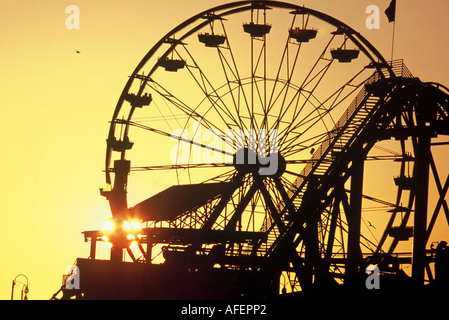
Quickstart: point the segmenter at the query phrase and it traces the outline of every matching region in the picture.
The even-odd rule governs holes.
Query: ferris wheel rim
[[[131,86],[137,74],[154,55],[164,43],[168,39],[178,32],[186,28],[198,20],[217,11],[231,9],[216,16],[223,17],[245,11],[251,10],[254,5],[261,5],[268,8],[273,7],[283,9],[300,10],[302,13],[311,15],[337,28],[342,30],[365,55],[371,61],[373,66],[379,73],[382,78],[384,73],[380,72],[381,68],[387,68],[387,72],[393,77],[394,73],[391,67],[377,49],[365,38],[360,33],[341,21],[327,14],[302,6],[290,3],[278,1],[261,1],[245,0],[224,4],[203,11],[195,15],[181,23],[171,30],[154,45],[141,60],[129,78],[117,102],[112,118],[111,125],[109,129],[108,137],[113,137],[114,133],[114,121],[117,117],[120,111]],[[106,168],[106,183],[111,185],[111,180],[108,168],[111,160],[111,148],[107,145],[105,162]],[[193,32],[201,28],[212,20],[206,19],[199,27],[194,28]],[[181,41],[192,34],[189,30],[183,37],[177,40]],[[148,79],[151,74],[147,74]]]

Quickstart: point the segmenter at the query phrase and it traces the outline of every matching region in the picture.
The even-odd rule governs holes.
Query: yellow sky
[[[77,257],[88,257],[89,246],[83,242],[81,231],[99,228],[104,220],[110,216],[106,200],[100,196],[98,189],[104,186],[103,168],[108,124],[118,98],[131,72],[154,43],[178,24],[197,13],[227,1],[135,0],[78,0],[70,1],[38,0],[0,0],[0,113],[3,150],[0,165],[1,188],[0,213],[0,299],[9,299],[12,279],[19,273],[27,274],[30,282],[29,299],[48,299],[59,287],[66,267],[74,262]],[[449,22],[447,18],[449,3],[445,0],[426,1],[414,0],[398,0],[396,32],[395,58],[403,58],[411,71],[425,81],[433,81],[449,85]],[[305,0],[300,3],[338,18],[363,34],[386,58],[390,60],[392,26],[383,14],[390,0]],[[381,25],[379,30],[367,30],[365,7],[375,4],[381,9]],[[65,25],[66,7],[73,4],[80,8],[80,30],[68,30]],[[439,159],[449,156],[446,151]]]

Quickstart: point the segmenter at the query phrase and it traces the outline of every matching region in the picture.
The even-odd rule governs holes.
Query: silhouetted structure
[[[91,241],[90,259],[77,259],[81,275],[80,290],[68,290],[63,287],[63,298],[77,297],[87,299],[218,299],[241,298],[300,298],[338,292],[351,297],[407,294],[448,283],[447,269],[449,256],[446,242],[440,242],[437,248],[427,249],[427,243],[441,208],[449,215],[445,198],[449,182],[441,183],[431,150],[434,137],[449,134],[449,90],[440,84],[423,82],[412,75],[401,60],[387,62],[373,46],[357,32],[337,19],[311,9],[277,1],[243,1],[216,7],[194,16],[170,32],[150,50],[128,81],[116,108],[107,141],[106,168],[106,188],[100,191],[109,201],[116,229],[83,232],[86,241]],[[267,23],[267,9],[288,9],[293,17],[292,26],[286,33],[285,60],[290,46],[299,48],[315,41],[318,30],[307,26],[310,17],[324,21],[337,29],[332,34],[332,38],[343,35],[345,40],[339,48],[328,51],[329,43],[315,64],[325,63],[324,71],[335,61],[349,63],[363,55],[371,61],[361,71],[372,70],[371,76],[356,86],[352,78],[331,97],[340,95],[346,87],[359,91],[341,117],[317,142],[304,148],[311,157],[300,171],[292,173],[288,166],[301,161],[291,160],[283,147],[289,140],[280,136],[277,160],[283,168],[270,176],[260,174],[261,162],[228,164],[233,171],[225,180],[173,186],[131,207],[127,203],[128,174],[133,170],[168,169],[162,166],[132,168],[125,155],[134,147],[128,135],[130,126],[167,136],[171,135],[160,129],[131,121],[135,109],[153,105],[154,96],[142,93],[148,85],[152,94],[165,99],[193,118],[207,122],[207,115],[197,115],[197,109],[190,109],[159,83],[154,75],[159,66],[171,72],[190,72],[213,107],[225,99],[211,84],[186,47],[187,37],[204,28],[211,27],[211,33],[199,33],[197,40],[218,53],[230,92],[238,92],[242,102],[245,80],[251,88],[251,97],[264,101],[262,95],[256,97],[258,81],[266,86],[267,79],[257,75],[263,67],[266,74],[266,39],[273,27]],[[363,199],[376,200],[363,194],[364,168],[370,150],[380,141],[394,139],[401,144],[401,153],[393,158],[400,164],[400,175],[396,178],[397,200],[388,212],[390,218],[380,239],[375,243],[369,242],[361,230]],[[251,12],[251,21],[242,25],[251,40],[251,78],[239,78],[226,29],[222,35],[214,34],[213,22],[223,22],[227,16],[246,11]],[[379,291],[367,289],[365,269],[370,265],[377,265],[382,275],[382,286]],[[438,185],[439,201],[432,215],[428,215],[429,173],[431,169]],[[247,221],[254,222],[256,203],[263,203],[263,223],[257,228],[243,228],[244,214],[251,213]],[[110,260],[96,260],[96,246],[99,241],[112,243]],[[155,56],[160,48],[168,44],[169,48],[157,59],[149,73],[140,75],[141,68]],[[413,238],[413,253],[397,252],[398,243]],[[159,248],[165,260],[162,264],[153,263],[155,248]],[[287,75],[293,74],[294,66],[281,62],[279,69],[287,68]],[[323,71],[313,73],[311,69],[309,77],[321,81]],[[236,126],[247,118],[252,121],[259,116],[255,111],[252,116],[235,120]],[[234,152],[234,160],[238,150],[257,150],[248,143]],[[403,265],[412,265],[411,277],[403,272]],[[135,79],[140,81],[135,93],[129,93]],[[220,112],[231,119],[232,111],[223,107]],[[296,92],[314,92],[304,86],[295,88]],[[289,123],[282,132],[294,132],[295,127]],[[126,120],[119,116],[126,106],[129,111]],[[352,41],[357,49],[346,49],[346,41]],[[141,256],[137,258],[130,246],[133,242]],[[295,175],[294,181],[285,184],[287,174]],[[295,27],[296,15],[302,18],[302,26]],[[405,143],[411,141],[412,153],[406,152]],[[291,77],[283,82],[277,81],[289,89]],[[133,221],[145,222],[147,227],[134,226]],[[265,121],[269,118],[269,108],[264,105]],[[406,190],[409,203],[401,205]],[[128,255],[133,262],[123,262],[124,253]],[[406,168],[412,164],[414,170],[406,175]],[[182,30],[186,35],[174,39]],[[387,237],[391,240],[390,247],[386,248]],[[177,48],[187,51],[184,57]],[[255,106],[247,102],[248,110]],[[175,164],[176,169],[187,168]],[[279,126],[288,121],[277,121]]]

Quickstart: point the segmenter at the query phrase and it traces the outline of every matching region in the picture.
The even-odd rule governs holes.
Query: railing
[[[329,150],[330,145],[332,142],[336,142],[341,135],[341,131],[345,126],[347,122],[352,116],[356,109],[365,98],[367,93],[364,87],[363,87],[337,122],[332,130],[329,131],[328,139],[322,142],[320,146],[313,154],[310,161],[303,169],[300,174],[300,177],[297,178],[294,183],[294,187],[298,188],[304,180],[303,176],[304,177],[308,176],[315,166],[318,167],[320,164],[319,158],[320,160]],[[381,78],[376,71],[365,83],[367,84],[375,82]]]
[[[324,165],[326,172],[329,166],[331,166],[332,158],[331,150],[339,141],[346,142],[344,147],[348,147],[347,143],[351,143],[353,137],[357,130],[346,130],[349,124],[355,124],[354,121],[362,125],[361,119],[355,120],[355,114],[363,109],[367,114],[372,112],[372,104],[369,108],[366,102],[370,99],[375,99],[377,103],[379,99],[369,94],[365,88],[366,84],[374,83],[384,78],[390,78],[390,72],[383,68],[380,75],[379,71],[374,72],[365,82],[363,86],[355,98],[340,118],[336,123],[333,129],[329,131],[328,137],[321,144],[313,154],[310,161],[303,169],[296,180],[294,181],[293,186],[289,191],[289,197],[299,206],[302,198],[298,194],[303,191],[308,176],[313,172],[315,172]],[[390,61],[389,63],[395,76],[399,78],[413,78],[413,75],[405,65],[402,59]],[[276,239],[274,244],[269,248],[269,253],[274,249],[279,239]],[[265,226],[268,230],[269,226]]]
[[[398,60],[393,60],[389,62],[389,64],[392,68],[393,72],[394,73],[396,77],[413,78],[413,76],[412,74],[405,64],[404,65],[403,59],[396,59]]]
[[[296,188],[300,186],[304,179],[303,177],[308,176],[312,170],[314,166],[319,166],[320,162],[318,160],[327,152],[332,141],[337,140],[341,135],[340,131],[344,128],[347,122],[353,115],[356,110],[366,97],[368,93],[366,91],[364,86],[362,88],[350,105],[329,133],[328,139],[324,141],[312,156],[311,161],[304,168],[296,180],[294,184]],[[402,59],[397,59],[389,62],[396,77],[402,77],[411,78],[414,76],[405,65]],[[378,72],[376,71],[373,75],[368,78],[365,84],[370,84],[376,82],[382,78]],[[389,72],[384,75],[389,77]]]

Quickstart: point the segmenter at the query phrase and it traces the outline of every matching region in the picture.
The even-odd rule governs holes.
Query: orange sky
[[[12,279],[19,273],[27,274],[30,284],[29,299],[47,299],[58,290],[65,268],[74,262],[77,257],[88,257],[90,247],[83,242],[81,231],[99,228],[110,215],[106,201],[97,189],[104,186],[103,164],[108,124],[118,98],[131,72],[151,46],[175,26],[196,13],[228,1],[172,0],[157,1],[141,0],[83,0],[65,1],[43,0],[0,0],[0,114],[3,151],[0,165],[1,187],[0,216],[0,299],[10,299]],[[396,32],[395,58],[403,58],[411,71],[422,80],[438,82],[449,86],[449,22],[447,18],[449,3],[445,0],[426,1],[414,0],[398,0]],[[364,35],[386,58],[390,60],[392,26],[383,14],[390,0],[306,0],[300,3],[340,19]],[[381,24],[379,30],[367,30],[365,7],[375,4],[381,8]],[[65,25],[67,5],[76,4],[80,9],[80,30],[68,30]],[[440,155],[440,160],[449,155],[446,151]]]

